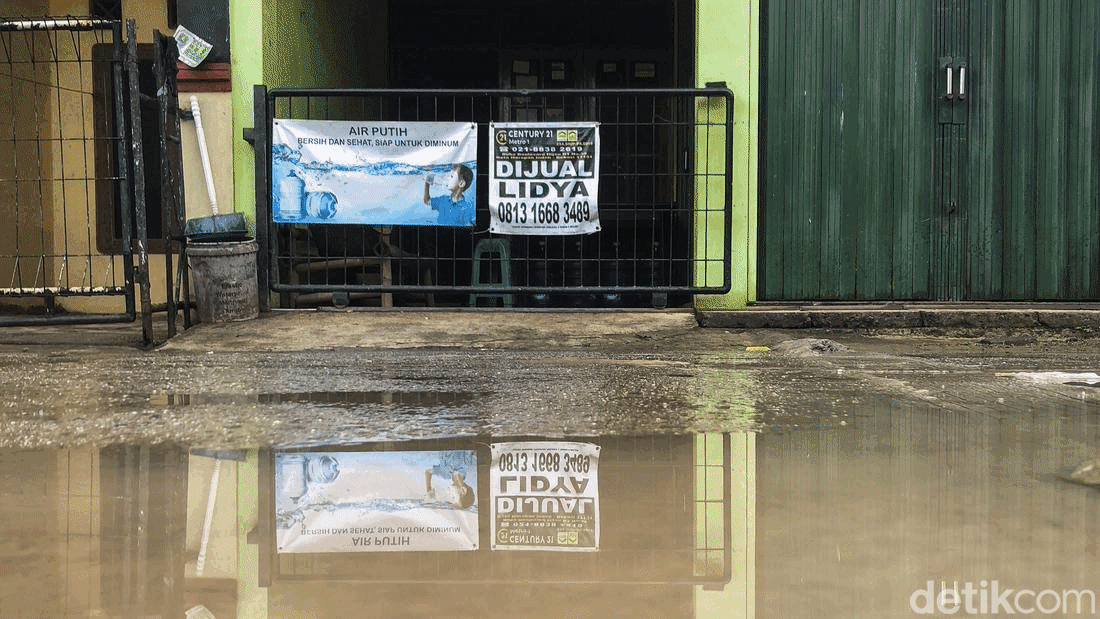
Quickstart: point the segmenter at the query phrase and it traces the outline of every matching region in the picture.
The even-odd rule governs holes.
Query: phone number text
[[[496,215],[498,220],[504,223],[529,224],[567,224],[591,221],[592,211],[589,202],[585,200],[572,202],[499,202],[496,207]]]

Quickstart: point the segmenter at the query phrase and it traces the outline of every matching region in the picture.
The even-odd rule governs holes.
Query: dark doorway
[[[571,0],[555,3],[495,0],[462,4],[439,0],[412,0],[388,4],[391,88],[467,89],[669,88],[694,86],[694,3],[681,0],[644,0],[631,4],[628,12],[620,2]],[[610,105],[601,105],[592,119],[603,123],[601,169],[612,172],[601,185],[600,204],[609,206],[607,213],[630,220],[623,234],[530,239],[515,244],[518,259],[528,259],[524,283],[531,285],[651,285],[671,275],[658,272],[664,264],[690,260],[690,233],[685,218],[653,217],[651,212],[673,210],[678,202],[688,204],[671,174],[664,178],[657,171],[677,168],[669,159],[677,155],[660,151],[668,143],[686,144],[685,137],[613,129],[619,126],[648,126],[678,113],[652,101],[623,98]],[[550,122],[586,116],[584,112],[541,99],[513,102],[503,116],[513,122]],[[471,246],[466,231],[414,231],[421,252],[432,253]],[[651,304],[650,294],[631,299],[616,295],[603,299],[574,296],[553,300],[542,295],[525,299],[535,305]],[[586,260],[613,256],[623,260],[617,272],[584,273]],[[667,302],[687,303],[689,296]],[[563,265],[559,271],[546,261]]]
[[[442,0],[391,1],[389,11],[393,86],[400,88],[462,88],[535,87],[550,88],[593,87],[610,81],[619,86],[636,85],[671,87],[692,86],[694,3],[681,0],[646,0],[630,3],[628,11],[621,2],[567,0],[555,3],[495,0],[458,4]],[[520,73],[530,77],[516,82],[512,77],[515,61],[538,60]]]

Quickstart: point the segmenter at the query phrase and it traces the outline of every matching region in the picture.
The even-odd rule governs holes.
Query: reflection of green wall
[[[330,88],[383,87],[387,82],[387,59],[388,37],[387,3],[382,0],[277,0],[264,6],[264,82],[271,88],[325,87]]]
[[[697,458],[697,466],[715,466],[710,446],[724,436],[728,442],[728,468],[725,472],[729,477],[730,506],[728,523],[731,564],[729,582],[721,587],[697,587],[694,598],[694,619],[753,619],[756,615],[756,447],[757,438],[754,433],[738,433],[725,434],[702,434],[697,436],[697,445],[701,443],[708,445],[705,457]]]
[[[748,430],[754,426],[757,412],[755,398],[762,388],[757,380],[749,373],[728,368],[730,364],[748,362],[751,358],[750,353],[740,353],[734,352],[702,357],[697,365],[697,373],[689,382],[689,396],[695,408],[694,418],[699,429],[725,429]]]

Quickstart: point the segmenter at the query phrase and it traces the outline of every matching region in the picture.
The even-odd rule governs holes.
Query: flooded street
[[[16,332],[1,343],[0,490],[2,617],[563,617],[899,617],[1010,614],[1096,616],[1100,489],[1068,480],[1077,464],[1100,456],[1100,358],[1095,341],[1049,333],[1018,340],[979,334],[926,335],[672,329],[644,334],[604,333],[597,340],[528,344],[473,339],[462,346],[370,347],[315,344],[301,347],[183,338],[153,352],[76,337],[46,347]]]

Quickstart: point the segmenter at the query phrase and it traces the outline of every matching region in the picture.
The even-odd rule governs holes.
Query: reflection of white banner
[[[272,164],[273,220],[282,223],[322,223],[343,224],[472,226],[475,220],[477,131],[475,123],[437,122],[381,122],[294,120],[276,119],[273,126],[272,145]]]
[[[599,151],[599,123],[496,123],[490,125],[490,176],[489,199],[491,232],[521,235],[564,235],[593,233],[600,230],[598,207]]]
[[[276,453],[275,458],[275,486],[277,547],[279,553],[476,550],[479,546],[476,464],[475,451],[418,451],[408,452]]]
[[[491,532],[493,550],[505,550],[597,551],[599,547],[600,532],[598,476],[599,445],[570,442],[515,442],[491,444],[492,459],[490,475],[492,505]]]

